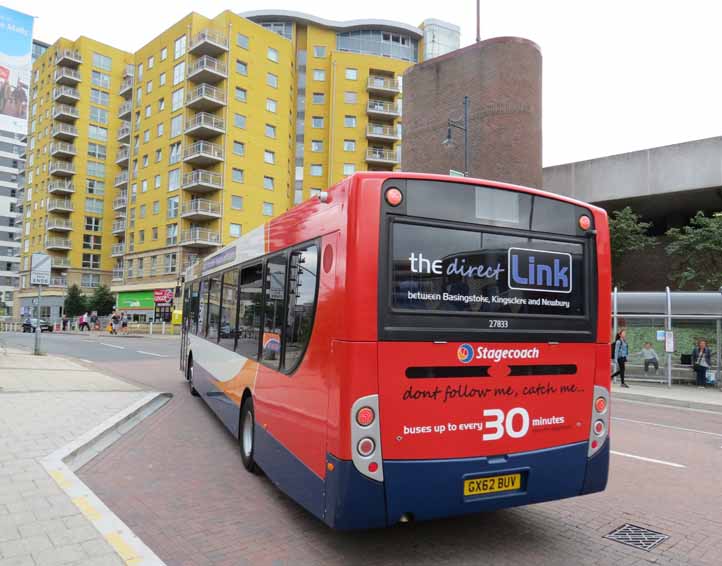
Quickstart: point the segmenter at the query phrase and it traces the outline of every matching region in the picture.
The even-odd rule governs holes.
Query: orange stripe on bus
[[[239,406],[245,389],[253,390],[259,366],[257,361],[247,360],[243,367],[234,377],[229,380],[225,381],[212,380],[215,386],[222,392],[235,404]]]

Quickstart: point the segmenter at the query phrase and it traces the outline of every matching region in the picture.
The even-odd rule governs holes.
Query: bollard
[[[162,321],[162,335],[165,335],[166,324],[165,321]]]
[[[152,335],[153,333],[153,321],[151,321],[149,325],[149,335]]]

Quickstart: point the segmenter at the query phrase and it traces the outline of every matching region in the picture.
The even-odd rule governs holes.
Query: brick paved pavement
[[[43,458],[99,424],[142,397],[145,393],[118,380],[95,375],[77,364],[55,357],[38,358],[11,350],[8,356],[0,355],[0,474],[0,566],[50,565],[61,564],[81,566],[123,565],[123,561],[48,474],[41,462]],[[45,370],[34,371],[34,365],[44,366]],[[32,383],[32,392],[26,392],[28,383]],[[70,386],[74,391],[61,391]]]
[[[278,491],[266,478],[249,475],[243,470],[235,441],[201,400],[190,397],[176,367],[177,360],[160,360],[136,365],[127,363],[111,368],[153,383],[157,389],[174,391],[174,399],[79,472],[83,480],[170,566],[305,565],[479,564],[544,566],[674,564],[717,566],[722,565],[722,491],[718,473],[722,466],[722,438],[618,420],[612,424],[615,450],[681,463],[687,467],[676,468],[613,455],[610,486],[605,493],[529,507],[366,532],[340,533],[332,531]],[[646,406],[618,401],[614,406],[614,416],[644,422],[671,420],[674,425],[722,433],[722,415]],[[671,538],[649,553],[601,538],[627,521],[669,534]]]

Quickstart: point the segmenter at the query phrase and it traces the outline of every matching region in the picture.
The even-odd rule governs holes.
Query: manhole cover
[[[625,524],[603,537],[630,546],[647,551],[649,551],[660,543],[669,538],[669,536],[649,529],[630,524]]]

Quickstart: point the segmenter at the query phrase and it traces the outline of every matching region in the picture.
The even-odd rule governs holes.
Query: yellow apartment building
[[[41,250],[52,255],[52,285],[43,291],[43,317],[59,319],[67,286],[77,283],[87,295],[100,285],[108,285],[117,296],[118,307],[140,320],[169,320],[182,270],[199,258],[358,170],[396,170],[401,160],[402,73],[428,53],[437,56],[458,46],[458,27],[429,19],[420,28],[400,23],[375,20],[332,22],[304,14],[282,11],[257,11],[239,15],[227,10],[211,20],[197,13],[189,14],[134,53],[127,53],[86,38],[57,40],[34,64],[28,139],[20,285],[14,312],[27,312],[37,291],[29,286],[30,254]]]

